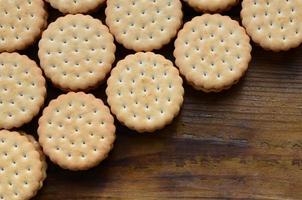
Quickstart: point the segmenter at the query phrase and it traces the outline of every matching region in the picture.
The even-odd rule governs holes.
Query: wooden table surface
[[[113,150],[107,159],[94,169],[82,172],[72,172],[61,169],[49,162],[48,176],[42,189],[35,199],[40,200],[76,200],[80,199],[91,200],[107,198],[116,199],[266,199],[302,199],[302,47],[284,53],[274,53],[265,51],[253,45],[253,58],[246,76],[235,86],[229,90],[218,94],[207,94],[193,89],[185,83],[185,102],[180,114],[173,123],[161,131],[151,134],[139,134],[122,126],[116,120],[117,132],[117,139]],[[173,42],[161,50],[157,51],[173,61]],[[37,122],[37,117],[32,123],[25,125],[22,129],[36,136]],[[57,97],[62,92],[49,85],[47,105],[50,99]],[[185,22],[199,14],[184,5]],[[34,46],[22,52],[37,60],[37,43]],[[104,91],[106,86],[104,85],[92,92],[106,102]],[[231,15],[234,19],[239,19],[240,5],[225,14]],[[131,52],[118,45],[118,60]],[[60,14],[49,7],[51,22]],[[104,7],[92,16],[104,19]]]

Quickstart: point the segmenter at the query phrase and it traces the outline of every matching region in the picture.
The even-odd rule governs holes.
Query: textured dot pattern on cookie
[[[112,70],[111,75],[107,82],[108,86],[106,90],[111,111],[116,115],[117,119],[130,128],[140,132],[152,132],[163,127],[172,121],[172,120],[178,113],[183,102],[183,97],[184,91],[181,78],[178,71],[169,60],[165,59],[163,56],[154,54],[155,53],[138,53],[134,55],[130,55],[118,63],[116,67]]]
[[[99,7],[105,0],[45,0],[48,1],[51,5],[51,6],[59,10],[63,13],[69,13],[73,14],[82,13],[86,13],[92,11],[93,11]]]
[[[56,86],[66,90],[85,90],[96,86],[102,82],[111,69],[112,64],[114,61],[115,57],[114,53],[116,48],[113,42],[113,37],[106,26],[102,24],[102,22],[87,15],[78,14],[76,15],[69,15],[60,18],[51,24],[43,34],[39,44],[39,56],[41,65],[46,75]]]
[[[39,141],[45,154],[48,155],[51,160],[63,168],[71,170],[84,170],[95,166],[106,158],[113,145],[115,138],[115,131],[114,120],[110,113],[109,108],[105,106],[101,100],[96,98],[92,95],[81,92],[77,93],[72,92],[60,96],[56,99],[51,101],[48,107],[43,111],[43,115],[39,120],[39,125],[38,129]]]
[[[242,23],[245,27],[248,33],[251,37],[253,41],[261,46],[266,49],[276,51],[281,51],[288,50],[296,47],[302,43],[302,0],[244,0],[242,3],[242,12],[241,10]]]
[[[0,52],[6,51],[11,52],[17,50],[23,49],[34,42],[39,35],[46,24],[47,13],[44,9],[44,4],[43,0],[0,0]]]
[[[24,134],[26,133],[21,132],[21,135],[25,136],[28,140],[29,141],[33,144],[37,152],[39,152],[41,163],[42,161],[42,179],[40,180],[40,184],[39,189],[41,189],[43,185],[43,181],[45,180],[47,176],[46,171],[48,166],[47,165],[46,158],[42,150],[40,145],[35,139],[32,135]]]
[[[0,128],[10,129],[14,127],[19,127],[28,122],[39,112],[41,106],[43,105],[46,93],[45,80],[42,75],[42,72],[35,62],[31,60],[27,57],[16,53],[2,53],[0,56]]]
[[[0,200],[18,200],[29,199],[35,195],[40,188],[41,183],[44,179],[45,168],[44,167],[43,160],[41,160],[40,154],[33,143],[29,141],[27,137],[21,135],[17,132],[10,132],[3,129],[0,133]]]
[[[123,44],[126,48],[135,50],[136,51],[150,51],[154,49],[158,49],[169,42],[176,34],[182,23],[182,13],[180,0],[113,0],[107,1],[106,16],[106,22],[111,32],[119,43]]]
[[[186,77],[187,81],[197,89],[207,92],[217,92],[228,88],[238,81],[245,71],[247,70],[249,62],[251,58],[251,47],[249,38],[242,27],[235,21],[228,17],[217,14],[214,15],[206,14],[202,16],[193,18],[193,20],[185,24],[184,28],[179,33],[175,45],[174,55],[176,59],[176,64],[179,68],[181,73]]]
[[[233,6],[237,4],[240,1],[238,0],[183,0],[186,2],[197,11],[208,12],[219,12],[224,11],[229,9]]]

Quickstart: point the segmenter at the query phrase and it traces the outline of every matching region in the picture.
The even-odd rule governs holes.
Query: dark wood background
[[[46,200],[101,199],[105,198],[118,199],[268,199],[302,199],[302,47],[284,53],[274,53],[265,51],[253,45],[253,58],[246,76],[238,84],[227,91],[216,94],[207,94],[193,89],[185,83],[185,101],[181,112],[174,122],[163,130],[152,134],[139,134],[121,126],[116,120],[117,132],[117,139],[113,150],[107,159],[97,167],[88,171],[80,172],[72,172],[61,169],[49,162],[48,176],[42,189],[35,199],[40,200]],[[161,50],[157,51],[173,61],[173,42]],[[25,125],[22,129],[36,136],[37,122],[37,117],[32,123]],[[47,105],[49,100],[57,97],[62,92],[49,85]],[[185,22],[199,14],[184,5]],[[22,52],[37,60],[37,43],[34,46]],[[121,59],[131,52],[118,45],[117,60]],[[104,85],[92,92],[96,95],[106,101]],[[62,15],[48,5],[50,16],[49,22]],[[240,5],[225,14],[231,15],[235,19],[239,19]],[[94,16],[104,21],[104,6]]]

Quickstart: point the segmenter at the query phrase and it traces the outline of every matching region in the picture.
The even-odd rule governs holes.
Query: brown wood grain
[[[302,199],[302,55],[302,47],[284,53],[274,53],[265,51],[253,45],[253,60],[246,75],[238,84],[227,91],[217,94],[206,94],[202,92],[193,90],[190,86],[185,85],[186,92],[184,105],[180,114],[171,125],[161,131],[151,134],[138,134],[122,126],[117,121],[117,139],[113,150],[108,158],[97,167],[91,170],[83,172],[72,172],[61,169],[49,162],[48,176],[44,186],[35,199],[39,200],[72,199],[155,199]],[[156,52],[164,55],[173,61],[173,42],[161,50]],[[36,136],[37,118],[33,122],[21,128]],[[63,93],[48,85],[48,101]],[[37,60],[37,44],[31,48],[22,52]],[[185,21],[189,20],[198,14],[185,5]],[[104,85],[92,92],[97,96],[106,101],[104,91],[106,86]],[[117,61],[132,52],[118,46]],[[226,13],[239,20],[240,5]],[[51,22],[59,15],[55,10],[49,9]],[[92,15],[104,19],[104,8]]]

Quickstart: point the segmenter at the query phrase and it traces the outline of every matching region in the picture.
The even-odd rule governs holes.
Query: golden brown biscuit
[[[228,10],[239,2],[239,0],[183,0],[186,2],[197,11],[202,12],[208,12],[212,13],[216,12],[220,12]]]
[[[243,0],[242,5],[241,17],[243,26],[246,28],[247,32],[251,37],[254,42],[258,44],[265,49],[275,51],[284,51],[299,46],[302,42],[302,0]]]
[[[3,129],[0,133],[0,199],[7,200],[20,200],[29,199],[33,197],[37,192],[40,188],[45,177],[45,161],[40,158],[42,158],[37,148],[37,144],[29,140],[27,136],[24,136],[17,132],[10,132]]]
[[[194,18],[189,22],[185,24],[183,28],[179,33],[175,43],[175,48],[174,55],[176,60],[176,64],[179,68],[181,73],[194,88],[208,92],[218,92],[224,89],[228,89],[240,79],[248,68],[248,65],[251,59],[251,49],[250,40],[245,31],[238,23],[227,16],[205,14]]]
[[[17,53],[1,53],[0,56],[0,129],[10,129],[15,127],[19,127],[28,122],[31,121],[34,116],[37,115],[44,102],[46,94],[45,80],[40,69],[34,61],[30,60],[27,56],[21,55]]]
[[[39,43],[39,50],[38,54],[40,59],[41,67],[44,71],[46,76],[51,80],[54,85],[64,90],[72,91],[85,90],[97,87],[105,79],[106,75],[110,72],[112,64],[116,58],[114,54],[116,49],[113,37],[109,32],[108,28],[99,20],[95,19],[88,15],[76,14],[78,15],[69,15],[59,18],[48,26],[47,30],[43,32],[42,38]]]
[[[44,4],[43,0],[0,0],[0,53],[5,51],[10,52],[23,49],[32,44],[40,35],[47,23],[47,14],[44,8]]]
[[[109,108],[105,106],[101,100],[96,98],[92,95],[81,92],[77,93],[72,92],[60,96],[56,99],[51,101],[48,106],[44,109],[42,117],[39,120],[39,125],[38,130],[39,140],[44,152],[53,162],[66,169],[73,170],[85,170],[94,167],[107,157],[108,153],[112,149],[115,138],[115,132],[114,119],[110,113]]]
[[[155,49],[159,49],[170,41],[176,34],[182,23],[182,6],[180,0],[111,0],[107,1],[106,16],[106,22],[112,34],[115,36],[116,40],[127,48],[137,51],[150,51]]]
[[[152,132],[162,128],[172,122],[173,118],[179,113],[183,101],[184,89],[182,85],[182,80],[177,69],[174,67],[172,62],[160,55],[149,52],[147,53],[135,53],[137,54],[127,56],[124,60],[118,62],[117,66],[112,70],[111,75],[107,82],[108,86],[106,92],[111,110],[116,116],[119,121],[126,125],[126,126],[139,132]]]
[[[45,0],[51,4],[51,6],[59,10],[63,13],[69,13],[73,14],[82,13],[86,13],[95,10],[102,4],[106,1],[104,0]]]

